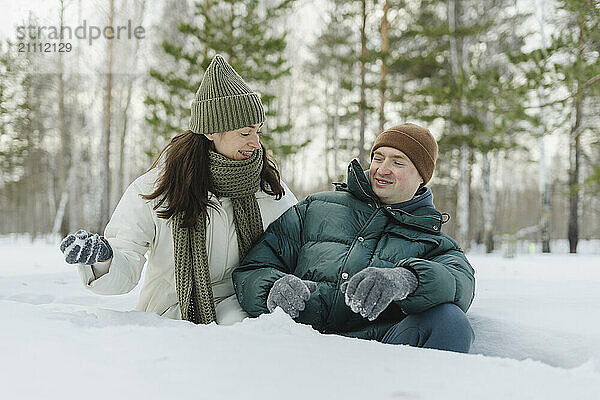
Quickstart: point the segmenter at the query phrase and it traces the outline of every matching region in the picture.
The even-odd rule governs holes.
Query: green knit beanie
[[[190,130],[198,134],[209,134],[234,130],[264,122],[265,116],[264,109],[259,95],[251,90],[241,77],[237,73],[225,60],[221,55],[216,55],[213,59],[205,72],[201,83],[191,107],[191,117],[189,125]]]

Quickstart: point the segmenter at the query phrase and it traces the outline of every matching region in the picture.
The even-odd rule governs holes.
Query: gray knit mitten
[[[386,268],[369,267],[355,274],[349,281],[342,284],[340,288],[345,294],[345,302],[351,309],[355,313],[359,313],[362,317],[372,321],[376,319],[388,306],[392,301],[403,300],[416,289],[418,282],[414,274],[404,267]]]
[[[289,315],[293,318],[299,317],[299,312],[305,309],[305,302],[310,298],[310,294],[317,289],[317,285],[314,281],[303,280],[291,274],[287,274],[274,283],[267,297],[267,307],[271,313],[276,307],[280,307]]]
[[[79,230],[73,234],[70,234],[63,239],[60,245],[60,250],[64,253],[66,262],[70,264],[83,264],[92,265],[98,262],[109,260],[113,255],[112,249],[107,240],[102,236],[90,233],[84,230]]]

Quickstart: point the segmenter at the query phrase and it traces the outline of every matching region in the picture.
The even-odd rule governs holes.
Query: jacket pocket
[[[413,257],[425,258],[440,245],[440,241],[426,234],[420,236],[395,230],[386,232],[378,245],[378,248],[375,254],[376,258],[383,260],[387,260],[394,263],[404,258]]]
[[[441,238],[427,233],[414,231],[410,231],[405,229],[393,229],[387,232],[391,237],[397,237],[402,238],[411,242],[421,242],[430,243],[439,246],[441,242]]]

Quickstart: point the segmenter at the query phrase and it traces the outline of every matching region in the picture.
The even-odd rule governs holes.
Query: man
[[[473,332],[465,314],[474,296],[474,271],[456,242],[440,230],[445,217],[434,208],[431,190],[425,186],[433,174],[438,149],[436,141],[428,130],[413,124],[403,124],[386,130],[378,136],[372,148],[370,169],[364,172],[356,159],[349,164],[347,184],[337,184],[334,192],[317,193],[298,203],[270,225],[262,238],[233,273],[234,284],[239,302],[250,316],[257,316],[280,307],[298,322],[308,324],[322,332],[381,341],[385,343],[401,344],[467,353],[473,339]]]

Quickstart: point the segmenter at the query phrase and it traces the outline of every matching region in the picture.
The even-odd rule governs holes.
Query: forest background
[[[524,239],[538,245],[537,251],[552,252],[554,240],[567,239],[572,253],[581,241],[600,238],[600,0],[220,0],[61,0],[18,4],[2,0],[0,42],[0,234],[61,235],[82,228],[101,233],[124,190],[131,181],[148,169],[157,153],[175,135],[188,127],[189,107],[205,68],[216,53],[222,54],[262,97],[268,114],[262,138],[279,162],[284,180],[299,198],[317,191],[330,190],[332,182],[344,180],[347,163],[354,157],[367,169],[370,145],[378,132],[397,123],[412,122],[428,127],[439,141],[440,155],[432,183],[436,207],[453,217],[443,228],[466,249],[479,245],[487,251]]]

